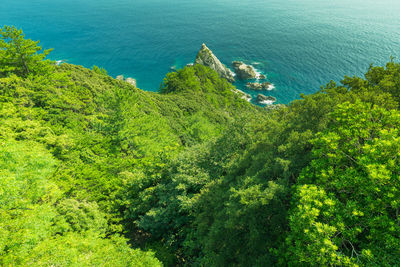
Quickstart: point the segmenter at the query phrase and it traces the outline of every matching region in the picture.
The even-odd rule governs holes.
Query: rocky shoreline
[[[234,72],[227,67],[223,64],[204,43],[201,48],[196,57],[194,65],[199,64],[209,67],[214,70],[223,78],[227,80],[232,83],[236,81],[236,79],[241,81],[250,80],[265,80],[267,79],[266,75],[257,72],[255,68],[251,65],[246,64],[241,61],[233,61],[232,65]],[[266,81],[262,82],[248,82],[245,87],[249,90],[258,91],[272,91],[275,87],[270,82]],[[277,101],[276,97],[270,96],[266,96],[262,94],[258,94],[255,102],[262,105],[270,105]],[[241,95],[241,98],[248,101],[252,101],[252,96],[236,88],[235,92]]]
[[[209,67],[214,70],[222,77],[226,79],[230,82],[235,82],[235,74],[228,68],[223,64],[220,61],[207,46],[203,43],[201,48],[196,57],[194,65],[198,64],[203,65]]]
[[[274,85],[265,80],[267,79],[266,75],[260,73],[251,65],[246,64],[241,61],[233,61],[232,65],[234,72],[221,62],[205,44],[203,44],[197,55],[194,63],[187,64],[186,67],[190,67],[198,64],[206,66],[214,70],[223,78],[225,78],[228,82],[232,83],[236,82],[236,79],[241,81],[252,80],[259,80],[255,82],[248,82],[246,85],[246,89],[254,91],[270,91],[274,89]],[[262,94],[258,94],[254,102],[263,105],[270,105],[277,101],[276,97],[270,96],[266,96]],[[249,102],[253,101],[253,97],[249,94],[237,88],[233,91],[238,94],[241,98]],[[115,78],[118,80],[124,81],[137,88],[137,80],[130,77],[125,78],[123,75],[119,75]],[[170,66],[170,71],[177,71],[177,65]]]

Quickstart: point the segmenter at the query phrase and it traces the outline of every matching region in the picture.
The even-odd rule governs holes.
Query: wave
[[[252,67],[253,69],[256,74],[256,75],[255,79],[260,80],[266,79],[264,78],[268,75],[263,74],[260,70],[256,69],[254,66],[250,65],[251,69]],[[263,79],[262,77],[263,75]]]
[[[267,90],[270,91],[274,90],[276,88],[274,84],[270,84]]]
[[[267,105],[271,105],[275,102],[277,101],[271,100],[265,100],[263,101],[259,101],[260,104]]]

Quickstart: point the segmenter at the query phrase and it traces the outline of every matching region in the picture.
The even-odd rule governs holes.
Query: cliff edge
[[[195,64],[198,64],[203,65],[209,67],[214,70],[223,78],[224,78],[230,82],[235,82],[234,73],[223,64],[220,61],[213,53],[205,44],[203,44],[195,59]]]

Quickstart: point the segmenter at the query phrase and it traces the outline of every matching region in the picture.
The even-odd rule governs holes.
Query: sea
[[[192,0],[0,0],[0,25],[12,25],[23,29],[28,38],[39,41],[44,48],[55,48],[49,58],[87,67],[95,65],[102,67],[112,76],[122,75],[135,78],[140,89],[151,91],[158,91],[167,73],[193,62],[201,46],[204,42],[223,63],[230,67],[233,60],[240,60],[252,65],[274,85],[274,89],[263,93],[277,98],[277,103],[288,103],[304,94],[314,93],[331,80],[340,81],[345,76],[363,75],[371,64],[384,65],[392,57],[400,61],[400,0]],[[236,86],[255,96],[260,93],[245,89],[245,82],[236,82]]]

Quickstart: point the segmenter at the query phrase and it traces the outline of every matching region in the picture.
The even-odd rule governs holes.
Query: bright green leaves
[[[50,69],[50,63],[43,60],[51,52],[51,50],[44,50],[40,55],[39,52],[43,49],[38,45],[39,41],[33,41],[28,39],[24,39],[25,36],[22,31],[12,26],[5,26],[0,29],[0,76],[7,76],[11,74],[15,74],[19,76],[26,77],[30,75],[42,75],[48,73]]]
[[[55,161],[49,153],[41,146],[32,142],[25,143],[13,141],[7,141],[0,139],[0,240],[0,265],[18,265],[37,243],[51,235],[51,231],[52,219],[57,215],[51,206],[58,198],[61,194],[58,188],[46,179],[51,175],[54,170]]]
[[[59,215],[56,219],[56,224],[58,228],[57,232],[61,233],[70,232],[76,232],[83,233],[87,231],[95,232],[101,236],[104,236],[108,228],[107,223],[105,216],[99,209],[97,204],[84,201],[82,202],[72,199],[66,199],[57,204],[56,208]]]
[[[371,259],[384,258],[381,264],[389,266],[395,263],[400,255],[399,244],[400,227],[398,223],[398,205],[400,182],[399,178],[400,154],[400,112],[360,102],[354,104],[346,103],[339,105],[331,115],[331,121],[326,131],[319,134],[313,142],[314,146],[314,159],[311,164],[302,174],[298,180],[302,183],[311,183],[316,185],[297,186],[296,194],[290,219],[290,226],[291,230],[287,241],[290,245],[289,250],[292,254],[289,258],[310,263],[315,259],[319,259],[317,263],[323,265],[334,264],[343,265],[357,263],[371,264]],[[323,234],[318,237],[308,236],[313,232]],[[323,248],[327,253],[317,257]],[[336,203],[328,210],[329,203]],[[299,258],[293,255],[304,255]]]
[[[153,256],[153,253],[130,249],[126,244],[126,239],[117,236],[106,239],[101,238],[94,234],[90,233],[83,236],[76,233],[69,233],[63,236],[56,236],[53,238],[45,240],[32,250],[24,259],[23,266],[71,266],[75,267],[86,266],[121,266],[155,267],[159,267],[163,265]]]
[[[167,75],[160,90],[161,93],[165,93],[180,92],[189,90],[194,91],[201,91],[201,86],[200,79],[196,75],[195,68],[186,67],[186,68],[177,72],[172,72]]]
[[[337,253],[338,247],[333,241],[335,233],[343,230],[329,225],[330,220],[334,219],[336,201],[328,197],[325,191],[313,185],[305,185],[298,187],[294,196],[293,204],[295,207],[289,218],[290,228],[290,233],[286,240],[286,243],[288,247],[286,256],[288,260],[288,265],[293,266],[297,266],[301,265],[308,266],[349,265],[349,259]],[[326,219],[323,221],[319,220],[322,215]]]
[[[152,253],[146,253],[139,250],[133,250],[126,244],[126,240],[117,236],[105,237],[107,229],[107,222],[104,214],[98,208],[97,204],[69,199],[61,200],[63,193],[50,179],[54,172],[56,161],[43,146],[31,141],[16,141],[0,139],[0,265],[11,266],[48,266],[52,265],[63,266],[102,266],[106,265],[119,266],[161,266],[160,262],[153,257]]]
[[[0,199],[1,207],[9,210],[17,208],[24,209],[29,209],[31,205],[34,205],[44,199],[46,194],[51,193],[49,189],[55,187],[48,182],[47,178],[54,170],[55,161],[47,151],[33,142],[21,143],[13,141],[7,141],[0,139],[0,174],[3,179],[0,180],[2,184],[0,188]]]
[[[160,91],[163,94],[170,94],[170,93],[186,95],[195,95],[200,96],[204,99],[200,100],[202,102],[206,99],[212,107],[222,107],[237,106],[239,107],[248,105],[248,103],[240,98],[236,93],[236,88],[224,79],[219,77],[219,76],[216,72],[209,68],[201,65],[196,65],[194,66],[185,68],[176,72],[168,73],[161,86]]]
[[[95,65],[92,67],[92,70],[96,73],[101,75],[108,76],[108,72],[103,68],[99,67]]]

